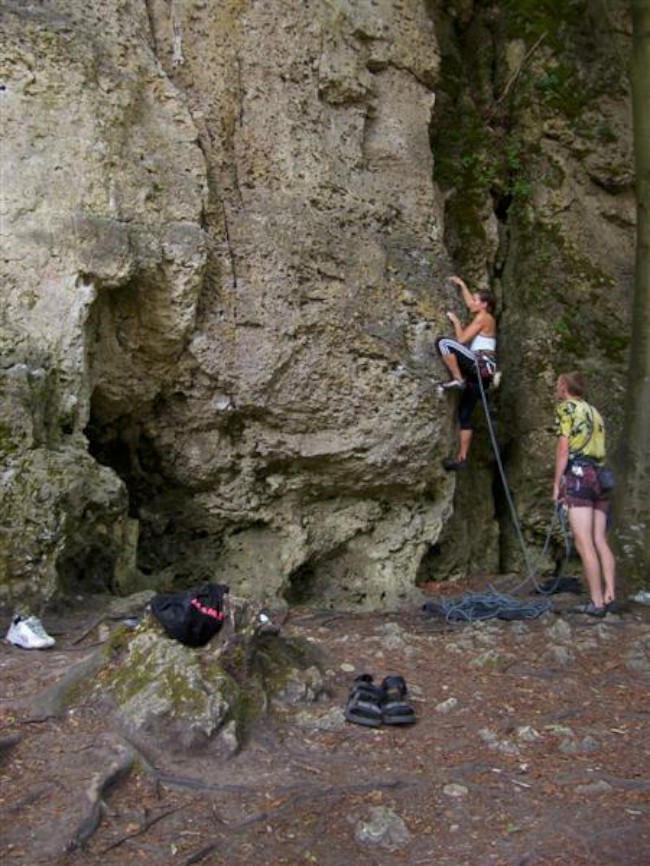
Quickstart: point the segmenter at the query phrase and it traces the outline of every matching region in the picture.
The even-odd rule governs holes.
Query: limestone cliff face
[[[143,583],[163,587],[212,576],[244,595],[342,605],[392,605],[414,596],[417,581],[476,569],[496,571],[510,555],[507,530],[500,534],[492,494],[492,466],[485,430],[477,443],[473,476],[460,482],[453,519],[455,482],[439,466],[454,444],[453,401],[438,395],[430,380],[441,375],[431,350],[433,335],[448,330],[444,313],[452,303],[444,278],[458,268],[475,286],[497,284],[503,311],[505,385],[496,406],[512,451],[511,470],[525,492],[530,529],[539,524],[545,475],[525,455],[548,450],[549,388],[558,365],[575,364],[580,355],[562,342],[567,311],[603,303],[603,314],[590,317],[593,333],[624,335],[631,201],[625,89],[616,91],[593,122],[615,119],[617,145],[589,149],[556,108],[528,99],[508,105],[522,136],[511,157],[529,170],[530,196],[512,208],[524,182],[511,165],[489,176],[490,130],[471,151],[454,153],[454,114],[460,127],[481,113],[488,67],[518,99],[553,62],[558,49],[537,50],[525,61],[525,42],[495,25],[495,4],[436,4],[413,0],[278,0],[269,4],[239,0],[52,0],[38,4],[3,4],[4,134],[2,379],[3,531],[0,543],[0,594],[13,600],[83,586],[128,591]],[[599,368],[612,344],[589,346],[589,366]],[[451,73],[470,55],[481,61],[469,79]],[[553,236],[546,246],[531,246],[539,223]],[[572,299],[557,281],[571,261]],[[603,385],[613,411],[620,407],[616,388]],[[489,46],[488,59],[471,45]]]
[[[116,523],[139,530],[139,568],[154,579],[217,574],[246,594],[315,593],[324,598],[394,602],[412,591],[422,553],[437,536],[450,506],[452,486],[437,464],[448,448],[449,408],[431,386],[430,323],[442,320],[438,288],[448,267],[441,241],[441,203],[433,185],[429,137],[438,55],[432,23],[421,3],[95,3],[50,3],[39,9],[10,8],[6,18],[11,171],[5,226],[11,237],[5,339],[10,348],[7,377],[23,364],[28,379],[41,366],[52,379],[49,441],[10,442],[7,486],[16,498],[39,483],[24,463],[34,447],[83,466],[87,451],[120,476],[127,490],[113,478],[114,498],[130,501],[83,550],[71,549],[63,527],[56,527],[56,547],[24,569],[25,577],[51,590],[57,568],[63,581],[87,580],[97,558],[110,570]],[[8,540],[4,585],[16,586],[14,541]],[[110,579],[126,590],[138,576],[125,569]],[[65,497],[65,471],[50,492],[57,503]],[[24,520],[8,513],[12,533],[20,533]]]
[[[123,411],[126,398],[133,409],[153,398],[172,375],[192,331],[206,263],[206,235],[200,221],[207,189],[205,163],[189,113],[152,55],[146,7],[136,4],[128,15],[123,3],[6,5],[2,9],[3,65],[3,315],[2,319],[3,485],[2,588],[13,596],[50,594],[58,584],[80,577],[89,585],[114,585],[134,574],[137,527],[127,513],[127,490],[113,471],[100,465],[89,455],[85,431],[92,417],[91,401],[98,392],[103,405]]]

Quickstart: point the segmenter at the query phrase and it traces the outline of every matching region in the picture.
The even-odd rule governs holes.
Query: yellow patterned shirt
[[[569,459],[579,456],[589,457],[599,462],[604,462],[606,456],[604,423],[601,415],[595,408],[585,401],[577,398],[570,398],[557,405],[555,420],[555,431],[557,436],[565,436],[569,442]]]

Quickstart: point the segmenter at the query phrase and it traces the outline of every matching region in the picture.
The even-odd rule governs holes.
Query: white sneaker
[[[19,615],[14,617],[6,637],[7,642],[26,649],[41,649],[50,647],[55,644],[55,639],[48,635],[41,623],[39,619],[34,616],[28,617],[24,617]]]

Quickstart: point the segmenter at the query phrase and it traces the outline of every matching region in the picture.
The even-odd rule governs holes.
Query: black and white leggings
[[[477,366],[477,355],[465,345],[454,339],[443,337],[436,340],[436,348],[441,356],[452,354],[456,355],[461,371],[467,376],[465,388],[461,392],[458,407],[458,419],[461,430],[473,430],[472,416],[480,395]],[[484,390],[489,387],[489,379],[484,382]]]
[[[437,338],[436,347],[441,356],[453,354],[457,357],[459,365],[463,373],[477,375],[477,355],[464,344],[454,339],[446,337]]]

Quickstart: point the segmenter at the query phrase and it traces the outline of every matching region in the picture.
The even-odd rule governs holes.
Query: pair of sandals
[[[369,727],[378,727],[383,724],[396,726],[413,724],[416,720],[415,710],[405,698],[408,690],[403,676],[387,676],[380,685],[374,684],[371,674],[363,674],[356,677],[349,693],[344,717],[350,722]]]

